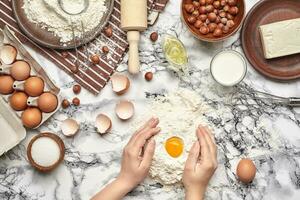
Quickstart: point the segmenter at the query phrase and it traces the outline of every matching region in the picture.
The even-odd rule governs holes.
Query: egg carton
[[[36,76],[40,78],[44,81],[44,92],[50,92],[55,95],[56,95],[58,102],[57,108],[51,113],[46,113],[42,112],[42,120],[40,124],[36,127],[33,128],[35,129],[40,126],[52,116],[60,107],[61,98],[60,94],[60,90],[51,80],[47,74],[41,66],[35,60],[24,47],[20,41],[16,38],[14,32],[10,30],[6,25],[3,30],[0,28],[0,52],[5,45],[9,45],[14,47],[17,51],[17,55],[15,61],[22,60],[28,63],[31,69],[30,76]],[[22,125],[21,115],[23,111],[14,111],[9,104],[9,99],[12,94],[6,95],[0,94],[0,108],[0,127],[11,127],[10,130],[15,130],[15,134],[10,134],[12,138],[8,138],[8,134],[2,132],[6,131],[0,131],[0,151],[0,155],[7,151],[24,139],[24,132],[21,130],[25,129]],[[0,57],[0,75],[10,75],[10,69],[12,66],[12,64],[5,64]],[[15,81],[13,85],[14,90],[19,91],[23,91],[25,81]],[[28,97],[27,104],[30,107],[37,107],[37,101],[39,97]],[[8,117],[7,112],[10,115],[14,115],[14,117]],[[7,144],[1,144],[3,142],[8,140]],[[18,126],[18,129],[13,128]],[[5,109],[1,108],[5,107]],[[22,129],[19,127],[23,127]]]

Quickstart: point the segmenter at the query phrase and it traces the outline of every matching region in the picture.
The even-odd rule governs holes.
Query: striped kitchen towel
[[[101,47],[104,45],[109,47],[109,53],[105,55],[100,53],[101,56],[99,64],[93,64],[84,61],[90,60],[85,53],[83,48],[79,48],[79,61],[82,67],[81,66],[76,74],[71,71],[75,68],[74,62],[76,58],[74,50],[62,51],[45,48],[36,44],[25,36],[20,30],[14,18],[11,5],[11,0],[0,0],[0,27],[3,29],[6,24],[12,31],[14,31],[19,40],[28,45],[47,58],[68,74],[74,78],[74,80],[96,96],[104,87],[122,59],[128,48],[128,44],[126,39],[126,35],[120,28],[120,0],[114,0],[114,9],[107,25],[113,29],[113,33],[112,37],[107,37],[103,32],[94,40],[88,44],[88,50],[90,55],[101,51]],[[168,1],[169,0],[148,0],[148,7],[149,13],[154,13],[163,11]]]

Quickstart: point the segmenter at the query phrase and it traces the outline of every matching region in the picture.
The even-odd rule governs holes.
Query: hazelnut
[[[229,20],[233,20],[234,19],[233,15],[229,14],[231,13],[226,13],[226,18]]]
[[[216,9],[215,8],[213,12],[217,15],[217,14],[220,12]]]
[[[153,32],[150,34],[150,38],[152,42],[153,42],[157,41],[158,37],[158,33],[157,32]]]
[[[198,29],[202,26],[203,22],[201,20],[197,20],[194,25],[196,29],[197,28]]]
[[[213,4],[214,0],[206,0],[206,4],[208,5]]]
[[[209,13],[208,15],[208,19],[210,22],[214,22],[216,20],[217,16],[216,14],[212,12],[213,13]]]
[[[195,9],[193,4],[185,4],[184,7],[186,11],[186,12],[191,13],[192,13]]]
[[[205,22],[207,18],[207,15],[203,14],[199,16],[198,19],[199,19],[203,22]]]
[[[206,19],[205,23],[206,25],[210,24],[210,23],[209,19]]]
[[[233,20],[228,20],[226,26],[229,26],[227,27],[232,28],[235,24]]]
[[[206,8],[206,12],[211,13],[209,12],[213,12],[214,8],[212,5],[207,5]]]
[[[221,18],[225,18],[226,16],[226,12],[223,11],[219,13],[219,15]]]
[[[220,23],[216,26],[218,26],[218,28],[222,29],[224,25],[225,24]]]
[[[109,52],[109,48],[107,46],[103,46],[102,48],[102,52],[105,54],[107,54]]]
[[[193,3],[192,3],[195,8],[198,8],[200,5],[201,4],[197,1],[193,1]]]
[[[196,17],[193,16],[189,16],[187,19],[187,20],[190,24],[194,24],[196,21],[197,20]]]
[[[95,54],[91,56],[90,59],[91,60],[93,64],[98,64],[100,61],[100,59],[98,55],[96,54]]]
[[[209,31],[208,27],[203,25],[204,26],[201,26],[199,30],[201,34],[204,34],[205,35],[209,33]]]
[[[67,58],[69,54],[67,51],[63,51],[62,53],[61,51],[61,54],[63,58]]]
[[[192,14],[192,16],[198,17],[199,15],[199,11],[198,10],[194,10]]]
[[[217,22],[217,24],[221,22],[221,17],[219,16],[218,15],[215,21],[216,24]]]
[[[206,0],[199,0],[200,5],[203,6],[206,4]]]
[[[229,31],[229,27],[227,26],[223,26],[222,31],[224,34],[228,33]]]
[[[67,108],[71,105],[70,104],[68,100],[66,99],[64,99],[61,104],[62,106],[62,108],[66,109]]]
[[[200,14],[206,14],[206,7],[205,6],[201,6],[199,9]]]
[[[209,31],[210,33],[215,32],[213,31],[217,28],[217,24],[215,23],[211,23],[208,25]]]
[[[220,28],[216,28],[213,33],[213,36],[218,37],[220,37],[222,34],[222,30]]]
[[[74,64],[76,65],[71,67],[71,71],[75,74],[77,74],[79,72],[79,68],[78,65]]]
[[[104,31],[104,32],[107,37],[111,37],[113,33],[112,28],[110,27],[106,27]]]
[[[79,94],[81,91],[81,86],[77,84],[73,86],[73,90],[74,94]]]
[[[220,1],[214,1],[213,6],[217,9],[218,9],[222,6],[221,5]]]
[[[73,105],[78,106],[80,105],[80,99],[76,97],[75,98],[74,97],[72,101]]]
[[[148,72],[145,74],[145,78],[147,81],[151,81],[153,77],[153,73],[152,72]]]
[[[239,11],[238,8],[239,7],[233,6],[235,7],[230,7],[229,11],[228,12],[232,15],[237,15]]]
[[[223,8],[226,4],[226,0],[221,0],[220,3],[220,4]]]
[[[228,18],[221,18],[221,24],[222,22],[225,26],[228,20],[226,19]]]
[[[227,0],[227,1],[230,7],[231,6],[236,6],[237,4],[237,0]]]
[[[230,7],[227,5],[226,4],[223,8],[224,11],[227,12],[229,11]]]

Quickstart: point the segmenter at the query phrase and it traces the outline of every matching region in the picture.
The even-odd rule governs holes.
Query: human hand
[[[161,130],[157,126],[159,122],[158,118],[152,118],[138,130],[135,132],[124,149],[123,151],[122,162],[121,170],[117,180],[128,186],[130,190],[137,186],[141,182],[145,179],[148,174],[151,164],[155,148],[155,141],[151,137],[155,135]]]
[[[188,158],[186,162],[184,171],[183,176],[183,182],[186,192],[186,199],[189,200],[195,199],[199,200],[204,198],[204,196],[207,186],[217,167],[217,148],[213,137],[210,130],[206,127],[199,126],[196,132],[196,134],[199,140],[194,143],[190,151]]]

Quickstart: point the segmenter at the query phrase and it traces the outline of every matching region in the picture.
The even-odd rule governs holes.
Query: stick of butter
[[[288,20],[260,26],[259,29],[263,46],[264,54],[265,58],[268,59],[274,58],[300,53],[300,18]]]

